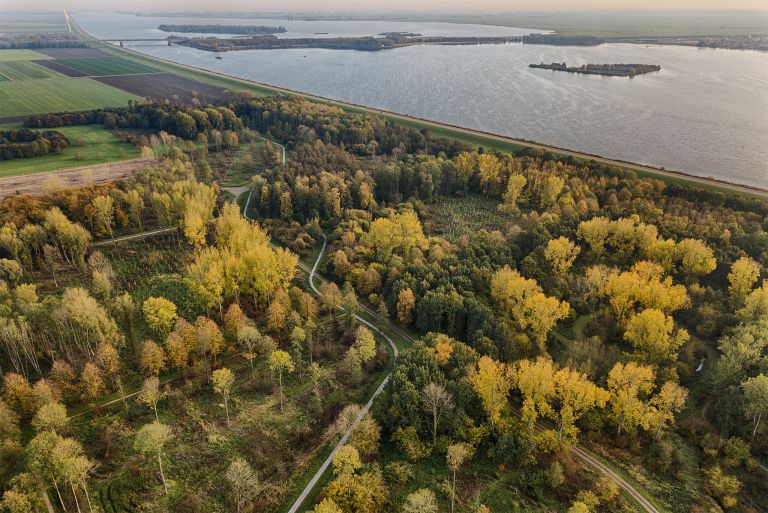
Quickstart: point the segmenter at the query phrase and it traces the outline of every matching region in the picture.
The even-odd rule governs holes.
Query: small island
[[[577,67],[568,67],[565,62],[561,63],[554,62],[549,64],[542,63],[538,64],[529,64],[530,68],[547,69],[557,71],[563,71],[573,73],[628,77],[654,72],[660,71],[661,66],[657,65],[639,64],[587,64]]]
[[[199,25],[195,24],[160,24],[158,29],[165,32],[192,33],[230,34],[245,35],[272,34],[288,32],[286,28],[281,26],[276,27],[266,26],[244,25],[208,24],[203,24]]]

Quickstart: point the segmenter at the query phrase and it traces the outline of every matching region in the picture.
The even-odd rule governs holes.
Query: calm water
[[[418,46],[372,53],[315,49],[229,52],[219,61],[210,52],[150,43],[138,43],[132,48],[148,54],[249,79],[328,97],[629,161],[654,165],[751,185],[768,186],[768,53],[697,49],[684,47],[611,44],[592,48],[521,45],[456,47]],[[373,35],[386,31],[411,31],[429,35],[513,35],[533,32],[527,29],[433,23],[325,22],[180,18],[143,18],[130,15],[82,13],[74,17],[86,31],[98,37],[163,37],[156,28],[159,23],[222,23],[282,25],[288,29],[287,37],[324,32],[334,35]],[[660,64],[662,71],[630,79],[569,74],[528,68],[529,63],[564,61],[570,64],[626,62]]]

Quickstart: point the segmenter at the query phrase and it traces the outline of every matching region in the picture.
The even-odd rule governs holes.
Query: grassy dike
[[[736,194],[768,200],[768,189],[759,188],[692,175],[681,171],[668,170],[599,156],[514,138],[429,120],[341,101],[234,77],[192,66],[186,65],[147,55],[131,50],[103,43],[85,32],[74,21],[72,30],[106,52],[126,58],[140,64],[149,64],[161,70],[231,90],[243,91],[262,96],[292,95],[332,105],[351,112],[374,113],[403,125],[418,129],[429,129],[434,135],[454,138],[476,147],[482,147],[506,152],[515,153],[524,148],[530,148],[548,152],[564,157],[570,157],[581,163],[606,164],[634,172],[637,176],[655,178],[670,184],[687,185],[725,194]]]

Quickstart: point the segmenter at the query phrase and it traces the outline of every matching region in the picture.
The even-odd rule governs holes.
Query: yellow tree
[[[681,411],[685,405],[688,391],[673,381],[669,381],[664,383],[657,393],[650,399],[647,423],[651,429],[655,429],[655,434],[656,438],[660,437],[662,430],[666,428],[674,422],[675,415]]]
[[[690,276],[701,276],[706,275],[714,271],[717,265],[713,250],[700,240],[694,239],[684,239],[678,243],[678,250],[680,254],[681,267],[681,271]]]
[[[537,293],[529,297],[525,298],[523,304],[525,315],[519,322],[521,327],[525,328],[529,327],[534,340],[538,345],[540,353],[546,353],[546,343],[548,335],[556,323],[569,315],[570,307],[568,303],[564,301],[560,301],[555,298],[546,296],[542,293]]]
[[[104,383],[101,374],[101,372],[97,366],[89,362],[87,362],[82,370],[80,378],[80,388],[83,399],[87,401],[94,401],[104,389]]]
[[[503,168],[502,164],[494,154],[490,153],[484,153],[477,156],[477,160],[478,174],[480,179],[480,183],[485,193],[489,193],[493,195],[498,194],[502,178],[502,172]]]
[[[509,214],[515,214],[519,212],[518,202],[524,188],[527,183],[527,179],[522,174],[514,174],[509,177],[506,190],[503,196],[503,202],[499,204],[498,208],[501,212]]]
[[[212,379],[214,391],[220,395],[221,395],[224,402],[227,424],[228,428],[230,425],[230,419],[229,415],[228,404],[235,378],[233,372],[227,368],[222,368],[214,371],[212,375]]]
[[[397,308],[397,314],[399,322],[407,326],[411,324],[413,320],[413,312],[416,306],[415,297],[411,289],[407,288],[400,291],[396,308]]]
[[[673,359],[680,348],[689,338],[688,332],[683,328],[676,330],[673,318],[658,310],[649,308],[635,315],[628,321],[625,332],[624,337],[633,347],[636,353],[645,363],[659,363],[663,361]]]
[[[732,302],[737,309],[742,307],[747,296],[752,290],[760,274],[760,265],[755,261],[749,257],[744,256],[734,262],[728,275],[729,287],[729,292]]]
[[[286,372],[290,373],[294,371],[295,367],[290,355],[290,354],[282,350],[274,350],[269,358],[269,363],[270,369],[278,374],[280,409],[282,413],[284,410],[283,387],[283,373]]]
[[[617,362],[609,373],[607,383],[610,396],[610,402],[613,416],[617,424],[617,436],[620,436],[624,428],[646,427],[649,420],[646,414],[646,398],[653,391],[655,374],[652,367],[639,365],[633,361],[626,364]]]
[[[550,358],[539,357],[534,361],[522,360],[517,363],[514,375],[514,383],[520,391],[523,398],[522,409],[522,416],[527,422],[529,432],[533,431],[534,424],[539,416],[550,416],[552,412],[552,407],[550,403],[555,394],[555,384],[554,380],[555,366]]]
[[[114,201],[111,196],[103,195],[94,198],[91,204],[93,211],[94,224],[95,224],[98,232],[103,233],[109,233],[111,237],[113,234],[112,229],[114,213]]]
[[[487,356],[483,356],[478,360],[476,372],[469,376],[468,378],[474,389],[480,398],[491,423],[493,427],[501,417],[503,411],[507,405],[507,396],[512,386],[512,380],[509,379],[509,372],[505,363],[495,361]]]
[[[146,340],[142,343],[139,366],[147,376],[158,376],[160,372],[165,366],[165,353],[161,347],[151,340]]]
[[[593,252],[597,259],[601,257],[605,250],[605,246],[609,236],[611,228],[611,221],[604,217],[597,217],[580,223],[577,230],[578,237],[586,242],[590,246],[590,250]]]
[[[186,270],[187,276],[186,282],[188,286],[197,297],[201,304],[208,310],[216,306],[221,314],[223,299],[222,293],[225,285],[223,268],[220,251],[213,247],[208,247],[198,252],[193,262],[188,265]]]
[[[563,435],[575,441],[578,430],[574,423],[587,412],[596,407],[601,408],[605,406],[609,396],[608,392],[592,383],[585,374],[579,372],[566,367],[559,370],[554,374],[555,400],[556,406],[553,410],[553,418],[559,423],[559,439],[563,440]]]
[[[549,240],[543,254],[557,274],[565,274],[570,268],[582,249],[566,237],[561,237]]]
[[[750,321],[757,321],[761,319],[768,319],[768,280],[764,280],[761,287],[754,290],[745,297],[744,306],[736,313],[745,320]]]
[[[150,297],[143,302],[142,309],[146,321],[150,328],[154,330],[158,335],[165,336],[170,330],[177,317],[177,312],[176,305],[172,302],[162,297]]]

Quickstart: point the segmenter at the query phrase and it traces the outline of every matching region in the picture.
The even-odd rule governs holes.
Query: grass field
[[[0,62],[4,63],[18,61],[25,61],[45,59],[50,59],[51,57],[31,50],[19,49],[2,49],[0,52]]]
[[[53,78],[51,79],[8,81],[0,82],[0,117],[9,117],[52,112],[73,111],[78,111],[96,108],[120,106],[126,105],[129,100],[140,100],[139,97],[88,78]]]
[[[60,59],[56,61],[71,68],[79,70],[91,75],[99,76],[108,75],[117,75],[147,73],[156,72],[154,68],[118,57],[101,57],[96,58]]]
[[[0,69],[0,80],[29,80],[51,78],[61,77],[62,75],[54,71],[29,61],[14,61],[10,62],[5,62]]]
[[[65,127],[55,129],[70,139],[70,146],[64,150],[61,155],[52,154],[41,157],[0,161],[0,178],[14,176],[38,173],[130,159],[140,157],[139,151],[131,144],[117,142],[111,133],[97,125],[83,125],[85,126]],[[17,126],[0,126],[0,129],[21,128]]]

